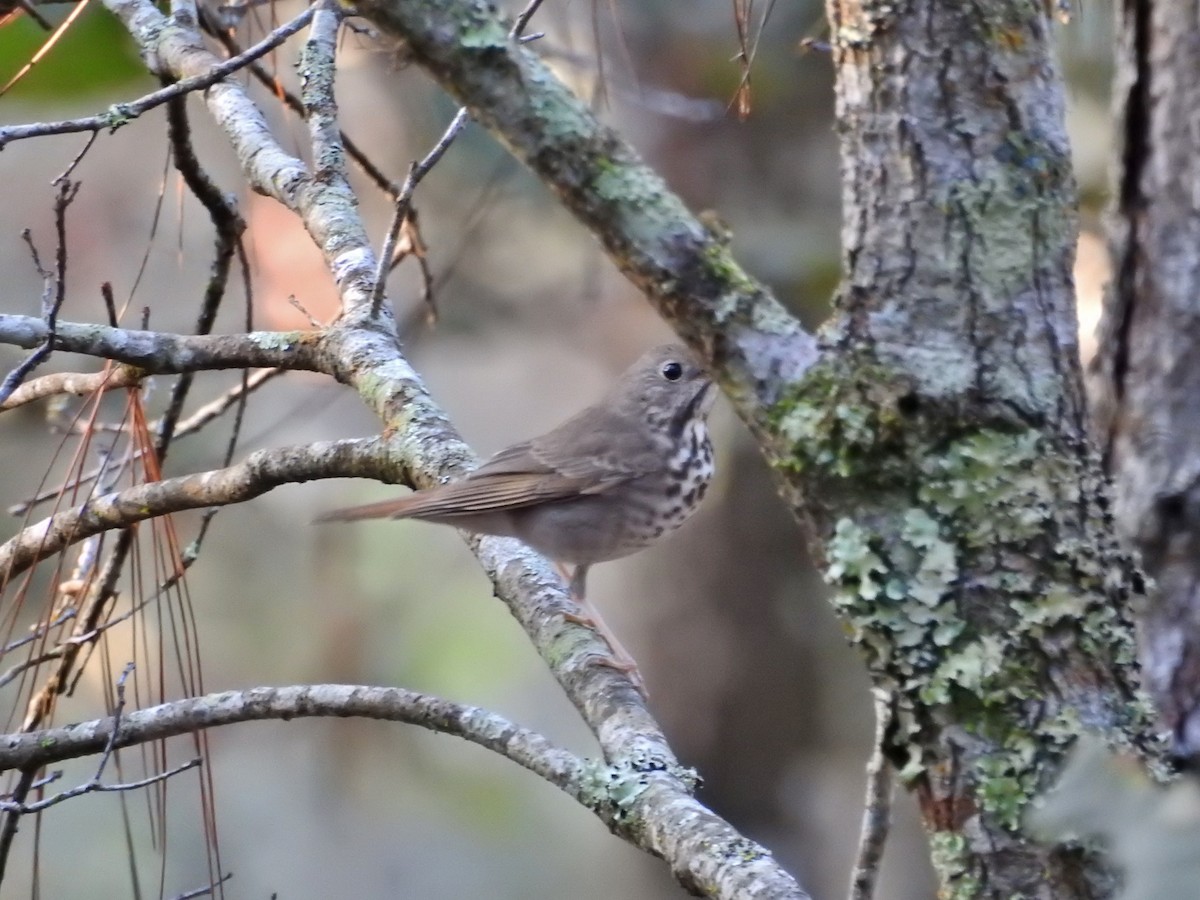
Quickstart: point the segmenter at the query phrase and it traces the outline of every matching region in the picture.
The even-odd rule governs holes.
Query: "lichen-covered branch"
[[[82,323],[57,322],[52,349],[104,358],[139,368],[146,375],[251,367],[277,367],[286,369],[324,371],[320,353],[321,333],[312,331],[273,332],[209,335],[182,335],[163,332],[128,329]],[[46,340],[49,330],[45,320],[30,316],[0,314],[0,343],[26,348],[37,347]]]
[[[411,724],[469,741],[501,755],[552,783],[596,814],[611,829],[621,834],[634,826],[651,833],[671,851],[667,859],[692,858],[703,861],[692,870],[679,873],[689,888],[699,895],[714,895],[713,886],[730,880],[731,873],[745,889],[739,896],[807,898],[803,892],[782,893],[773,876],[774,863],[757,845],[745,840],[727,847],[727,856],[714,854],[710,841],[723,839],[727,824],[701,808],[692,808],[655,780],[651,764],[630,760],[616,766],[586,761],[548,741],[545,737],[486,710],[398,688],[350,685],[308,685],[231,691],[174,701],[112,717],[33,732],[0,736],[0,770],[34,768],[111,749],[120,749],[199,730],[245,722],[320,717],[360,717]],[[691,827],[685,834],[673,826],[675,817],[687,817]]]
[[[1022,815],[1034,795],[1050,781],[1074,736],[1084,727],[1144,749],[1153,743],[1146,706],[1138,690],[1129,602],[1144,591],[1139,572],[1113,539],[1105,481],[1086,433],[1071,280],[1076,206],[1048,6],[1019,2],[829,2],[843,151],[845,278],[820,362],[799,329],[613,132],[598,124],[528,49],[516,45],[483,2],[367,0],[358,8],[381,28],[404,38],[415,59],[552,187],[681,334],[717,364],[735,404],[783,471],[790,497],[815,518],[827,544],[830,582],[877,683],[898,697],[898,730],[887,749],[906,784],[919,793],[946,896],[1099,897],[1111,891],[1114,881],[1097,859],[1080,851],[1038,847],[1022,831]]]
[[[415,60],[554,190],[564,204],[597,236],[616,265],[633,281],[681,336],[715,365],[722,385],[742,416],[766,441],[770,437],[766,413],[783,386],[797,379],[815,358],[813,340],[767,290],[739,267],[726,243],[702,224],[664,182],[614,130],[602,124],[529,48],[511,37],[511,29],[485,0],[366,0],[355,9],[385,31],[403,39]]]

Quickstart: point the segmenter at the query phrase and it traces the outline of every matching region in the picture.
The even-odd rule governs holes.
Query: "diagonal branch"
[[[725,240],[708,229],[614,130],[599,121],[532,51],[509,35],[511,31],[486,0],[441,0],[435,3],[404,0],[364,0],[355,8],[382,30],[403,40],[415,59],[477,120],[531,168],[602,243],[612,260],[688,343],[716,366],[725,389],[740,415],[761,435],[770,435],[769,407],[816,359],[815,343],[792,314],[736,263]]]
[[[56,514],[26,528],[0,547],[0,583],[4,583],[29,567],[72,544],[108,530],[126,528],[141,521],[186,510],[232,504],[254,498],[282,484],[304,482],[320,478],[362,476],[386,480],[389,472],[376,440],[347,440],[300,447],[254,451],[243,462],[221,469],[136,485],[123,490],[94,497],[81,505]]]

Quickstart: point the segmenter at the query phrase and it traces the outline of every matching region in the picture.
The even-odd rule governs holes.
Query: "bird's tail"
[[[406,518],[412,503],[412,496],[368,504],[337,509],[321,514],[314,519],[315,523],[334,522],[346,522],[370,519],[389,518]]]

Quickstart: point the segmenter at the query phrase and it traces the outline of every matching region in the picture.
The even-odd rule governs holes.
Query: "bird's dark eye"
[[[682,365],[678,362],[674,361],[668,361],[662,367],[661,372],[664,378],[671,382],[677,381],[682,377],[683,371]]]

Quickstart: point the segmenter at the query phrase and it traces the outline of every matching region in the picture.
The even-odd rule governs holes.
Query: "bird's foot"
[[[596,664],[615,670],[627,676],[644,700],[649,699],[649,695],[636,662],[615,637],[603,621],[598,616],[579,613],[563,612],[564,621],[587,628],[597,634],[609,647],[610,654],[595,657]]]
[[[649,700],[649,693],[636,663],[632,658],[620,659],[615,651],[609,655],[596,657],[596,664],[619,672],[627,677],[644,701]]]

